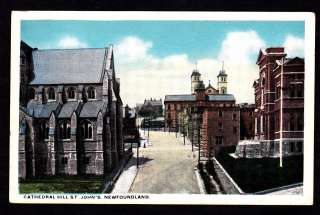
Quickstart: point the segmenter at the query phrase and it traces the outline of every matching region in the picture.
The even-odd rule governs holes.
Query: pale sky
[[[190,93],[190,76],[196,62],[205,84],[211,80],[211,84],[216,88],[216,77],[224,60],[224,67],[228,75],[228,93],[234,94],[237,103],[245,102],[254,103],[254,94],[252,86],[253,80],[258,77],[258,69],[255,63],[259,49],[272,46],[284,46],[289,57],[304,57],[304,22],[266,21],[227,21],[98,21],[23,21],[21,28],[21,39],[34,48],[44,49],[57,48],[101,48],[113,43],[114,47],[116,76],[120,78],[121,85],[120,92],[124,104],[133,106],[137,103],[143,103],[145,98],[163,98],[168,94],[185,94]]]

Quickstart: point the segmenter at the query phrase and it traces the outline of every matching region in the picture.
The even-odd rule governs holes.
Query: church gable
[[[109,60],[105,58],[106,52],[106,48],[95,48],[91,49],[63,49],[41,50],[33,50],[32,55],[34,66],[33,73],[34,71],[34,79],[29,83],[32,85],[57,84],[92,83],[101,83],[101,79],[103,75],[104,69],[104,65],[108,62],[105,62]]]

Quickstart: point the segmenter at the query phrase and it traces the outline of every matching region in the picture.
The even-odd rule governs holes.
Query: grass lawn
[[[38,179],[31,179],[20,182],[19,185],[20,193],[99,193],[103,182],[102,178],[78,177],[65,177],[61,176],[61,177],[54,176],[50,177]]]
[[[243,191],[247,193],[251,193],[296,183],[303,181],[303,155],[298,156],[284,157],[283,160],[283,166],[281,169],[279,166],[279,158],[244,159],[246,158],[235,159],[226,154],[224,154],[217,157],[218,160],[229,174],[240,187]]]

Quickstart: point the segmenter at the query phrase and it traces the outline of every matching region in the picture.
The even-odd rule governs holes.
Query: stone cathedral
[[[114,65],[114,58],[112,45],[106,48],[63,49],[39,50],[31,47],[22,41],[20,51],[20,106],[19,121],[20,125],[19,138],[19,178],[37,177],[51,175],[102,175],[113,170],[124,153],[122,134],[122,101],[120,95],[120,81],[116,76]]]

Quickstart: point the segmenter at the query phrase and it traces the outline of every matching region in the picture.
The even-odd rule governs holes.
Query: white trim
[[[296,74],[303,74],[306,72],[279,72],[285,75]],[[276,78],[280,76],[282,74],[279,74],[274,77],[275,78]]]
[[[300,132],[300,133],[305,131],[303,130],[301,131],[281,131],[284,133],[290,133],[291,132],[296,133]],[[280,133],[280,131],[276,131],[275,133]]]

